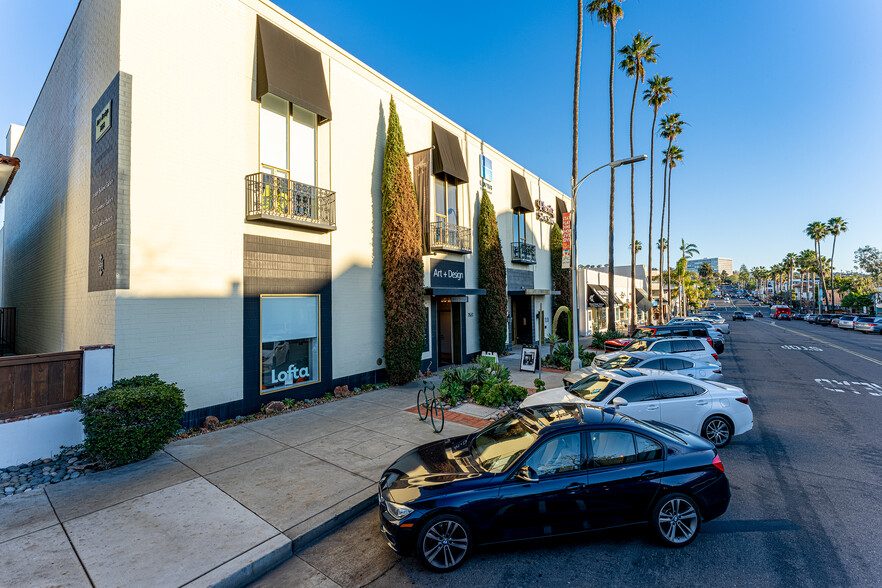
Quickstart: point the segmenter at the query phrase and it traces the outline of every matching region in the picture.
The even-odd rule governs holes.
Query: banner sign
[[[569,269],[571,266],[571,234],[570,213],[562,213],[563,224],[562,231],[563,236],[562,269]]]
[[[448,260],[431,260],[431,270],[430,283],[432,287],[444,287],[465,288],[465,266],[464,262],[460,262]]]

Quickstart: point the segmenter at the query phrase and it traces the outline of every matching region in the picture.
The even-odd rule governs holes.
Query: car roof
[[[590,425],[605,424],[633,424],[633,419],[613,410],[587,404],[563,403],[552,403],[518,408],[516,412],[530,419],[539,426],[538,433],[540,437],[555,433],[560,430],[584,424]]]

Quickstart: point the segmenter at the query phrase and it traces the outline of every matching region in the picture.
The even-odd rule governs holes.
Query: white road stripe
[[[803,336],[818,342],[843,351],[876,364],[882,366],[882,361],[869,357],[833,343],[828,340],[821,339],[792,329],[787,328],[770,321],[767,322],[771,325],[791,333]],[[767,321],[761,321],[765,323]]]

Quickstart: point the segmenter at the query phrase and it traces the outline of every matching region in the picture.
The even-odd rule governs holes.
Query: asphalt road
[[[879,434],[882,417],[882,338],[834,328],[765,319],[733,323],[721,358],[725,381],[745,388],[755,417],[755,427],[720,452],[734,495],[726,515],[705,525],[696,541],[682,550],[657,546],[643,527],[601,532],[577,537],[480,548],[460,570],[441,575],[424,570],[415,558],[399,558],[385,545],[373,510],[298,555],[256,584],[262,586],[469,586],[656,586],[882,586],[882,441]]]

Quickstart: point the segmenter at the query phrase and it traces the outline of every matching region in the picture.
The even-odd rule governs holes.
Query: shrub
[[[475,363],[465,367],[450,369],[444,372],[439,389],[439,397],[449,405],[457,404],[470,396],[472,401],[478,404],[494,406],[519,402],[525,398],[527,393],[525,388],[511,384],[510,370],[506,367],[488,357],[477,357]]]
[[[551,263],[552,284],[554,290],[558,290],[562,294],[554,296],[552,306],[555,313],[559,307],[564,306],[569,307],[572,303],[571,292],[571,270],[562,268],[562,249],[563,241],[561,228],[556,224],[551,227],[549,242]],[[567,322],[558,323],[556,334],[564,340],[570,340],[571,334],[567,328]]]
[[[92,458],[112,467],[143,460],[162,448],[178,430],[186,406],[183,391],[174,384],[163,382],[157,374],[116,380],[111,388],[102,389],[94,395],[77,397],[73,406],[83,413],[82,421],[86,437],[84,445],[87,452]]]
[[[612,339],[625,338],[626,334],[616,331],[608,331],[604,332],[595,332],[593,336],[592,345],[591,343],[592,348],[600,349],[604,349],[604,345],[607,340]]]
[[[569,369],[572,359],[572,347],[568,344],[562,344],[556,346],[550,355],[547,355],[543,361],[544,365],[547,365],[564,369]],[[579,356],[583,365],[590,365],[593,361],[596,354],[588,351],[581,345],[579,345]]]
[[[527,389],[501,380],[494,376],[489,376],[482,385],[473,387],[472,392],[472,398],[475,403],[487,406],[496,406],[509,405],[521,402],[527,397]]]
[[[482,350],[501,353],[505,350],[507,331],[507,304],[506,271],[494,206],[485,189],[481,197],[478,227],[478,287],[486,290],[486,295],[478,297],[479,336]]]

